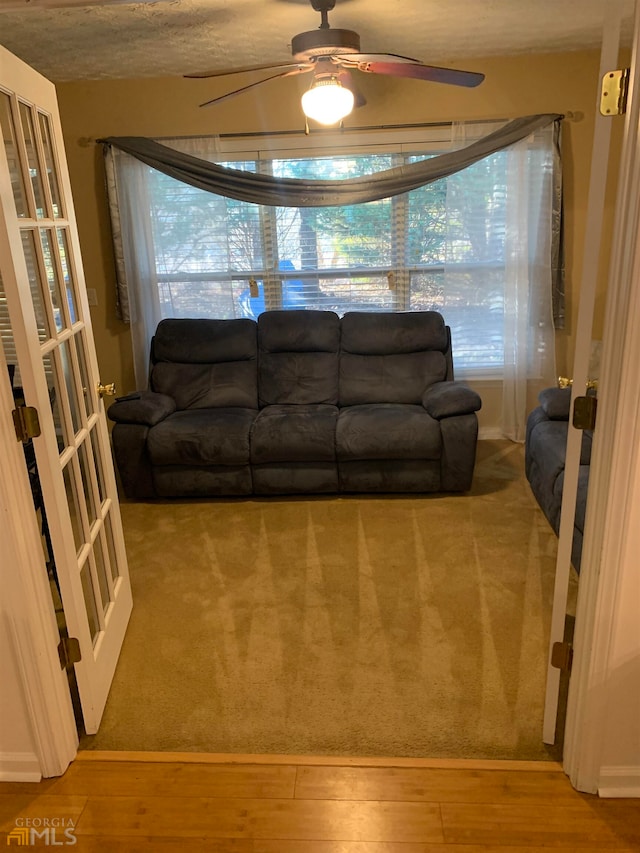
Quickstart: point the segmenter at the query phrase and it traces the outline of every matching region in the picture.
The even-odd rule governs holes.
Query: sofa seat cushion
[[[238,408],[201,409],[176,412],[149,430],[148,439],[148,451],[152,465],[192,465],[197,466],[220,465],[247,465],[250,458],[250,431],[257,412],[251,409]]]
[[[382,403],[352,406],[341,409],[336,430],[336,451],[339,460],[396,459],[422,459],[435,460],[441,458],[442,448],[440,424],[427,413],[421,405],[390,404]]]
[[[314,404],[310,405],[271,405],[262,409],[256,418],[251,431],[251,460],[253,464],[284,462],[318,462],[322,461],[335,462],[335,437],[338,408],[332,405]]]

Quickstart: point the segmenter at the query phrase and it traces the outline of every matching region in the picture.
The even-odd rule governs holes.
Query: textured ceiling
[[[53,81],[166,76],[259,63],[284,61],[290,57],[291,36],[318,27],[321,19],[306,0],[162,0],[158,2],[48,9],[29,7],[15,11],[0,11],[0,43]],[[430,64],[458,63],[466,57],[560,51],[597,47],[600,43],[605,12],[612,0],[338,0],[328,19],[333,27],[357,30],[364,52],[389,52],[411,56]],[[634,0],[623,0],[626,33],[630,30]]]

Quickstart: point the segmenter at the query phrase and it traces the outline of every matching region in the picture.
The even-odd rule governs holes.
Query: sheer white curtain
[[[554,183],[558,176],[554,167],[554,126],[535,133],[532,139],[523,141],[507,149],[507,195],[505,247],[504,356],[503,381],[502,427],[505,436],[517,441],[525,441],[526,417],[541,389],[555,383],[556,376],[555,343],[552,297],[552,227]]]
[[[448,233],[445,268],[445,301],[449,302],[454,342],[456,315],[465,326],[463,338],[485,354],[483,367],[469,371],[466,353],[458,354],[465,361],[464,376],[469,380],[502,379],[502,435],[520,443],[525,439],[527,414],[535,404],[538,392],[555,382],[555,335],[552,298],[552,245],[555,187],[559,177],[555,143],[555,127],[551,125],[449,179],[447,189],[447,207]],[[476,133],[485,132],[473,125],[455,127],[454,145],[470,143]],[[465,307],[469,291],[480,289],[483,293],[481,311]],[[471,276],[464,266],[469,260],[477,265]],[[492,367],[494,352],[499,367]]]
[[[120,304],[121,318],[130,324],[136,385],[139,390],[148,386],[150,344],[158,324],[167,315],[160,301],[156,260],[156,246],[151,214],[149,167],[127,154],[114,148],[105,151],[105,164],[115,251],[116,271],[119,281],[126,282],[126,287],[119,287],[119,294],[126,293],[126,304]],[[214,160],[218,151],[218,136],[205,138],[168,140],[167,144],[194,156]]]
[[[150,217],[148,170],[138,161],[121,151],[112,151],[106,155],[105,161],[111,218],[115,249],[116,273],[119,281],[127,281],[127,287],[118,289],[120,301],[119,307],[122,319],[129,323],[132,343],[135,379],[138,390],[148,386],[150,341],[158,324],[162,318],[156,273],[155,249]]]

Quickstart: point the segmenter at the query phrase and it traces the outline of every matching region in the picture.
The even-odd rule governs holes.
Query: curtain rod
[[[453,126],[454,121],[442,122],[377,125],[337,128],[316,128],[306,135],[304,128],[300,129],[275,130],[267,131],[253,131],[229,133],[217,133],[163,136],[153,137],[156,141],[161,142],[168,139],[179,139],[183,140],[198,139],[204,136],[216,137],[220,139],[262,138],[278,136],[302,136],[331,135],[358,132],[403,129],[415,129]],[[94,143],[101,143],[103,138],[81,137],[78,141],[79,145],[87,146]],[[480,123],[487,121],[508,121],[508,119],[478,119],[467,122],[467,124]]]
[[[453,121],[443,122],[401,124],[375,125],[352,127],[333,128],[327,127],[314,129],[307,135],[303,129],[295,129],[264,131],[209,134],[224,139],[257,138],[275,136],[306,135],[313,136],[384,130],[407,129],[416,129],[438,127],[451,127],[454,123]],[[179,138],[184,139],[199,138],[202,134],[180,137],[155,137],[160,141],[164,139]],[[480,123],[480,121],[467,123]],[[493,121],[501,121],[500,118]]]
[[[348,133],[372,131],[420,129],[438,127],[451,127],[456,121],[445,121],[441,122],[375,125],[352,127],[347,127],[336,130],[335,128],[315,128],[310,135],[327,135],[339,133]],[[169,139],[197,139],[207,135],[224,139],[261,138],[276,136],[289,136],[304,135],[304,129],[296,130],[288,129],[284,130],[227,133],[195,134],[183,136],[169,136],[153,137],[158,141]],[[582,112],[567,111],[561,114],[563,120],[580,122],[584,116]],[[101,144],[103,138],[79,137],[78,143],[82,148],[96,143]],[[491,118],[489,119],[475,119],[464,122],[468,124],[491,122],[510,121],[505,118]]]
[[[506,122],[512,119],[504,118],[498,118],[444,121],[435,122],[398,124],[386,124],[336,128],[325,127],[313,129],[308,135],[327,135],[370,131],[401,130],[441,127],[450,127],[459,122],[467,124],[477,124],[491,122]],[[216,136],[221,139],[258,138],[276,136],[306,135],[304,129],[300,130],[282,130],[209,134],[205,135]],[[159,141],[166,139],[194,139],[201,138],[203,134],[194,135],[154,137]],[[562,114],[562,118],[572,120],[579,114],[567,112]]]

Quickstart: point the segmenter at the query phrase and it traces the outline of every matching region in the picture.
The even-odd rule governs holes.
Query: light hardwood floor
[[[0,783],[0,846],[17,844],[17,838],[5,838],[14,828],[34,819],[73,823],[72,835],[65,838],[59,827],[54,838],[58,846],[75,837],[77,851],[218,851],[222,853],[481,853],[549,853],[549,848],[577,853],[640,852],[640,800],[604,800],[574,791],[558,764],[550,762],[516,762],[453,760],[330,759],[287,756],[206,756],[194,754],[114,753],[81,752],[64,776],[39,783]],[[33,846],[45,846],[46,837],[36,835]]]

